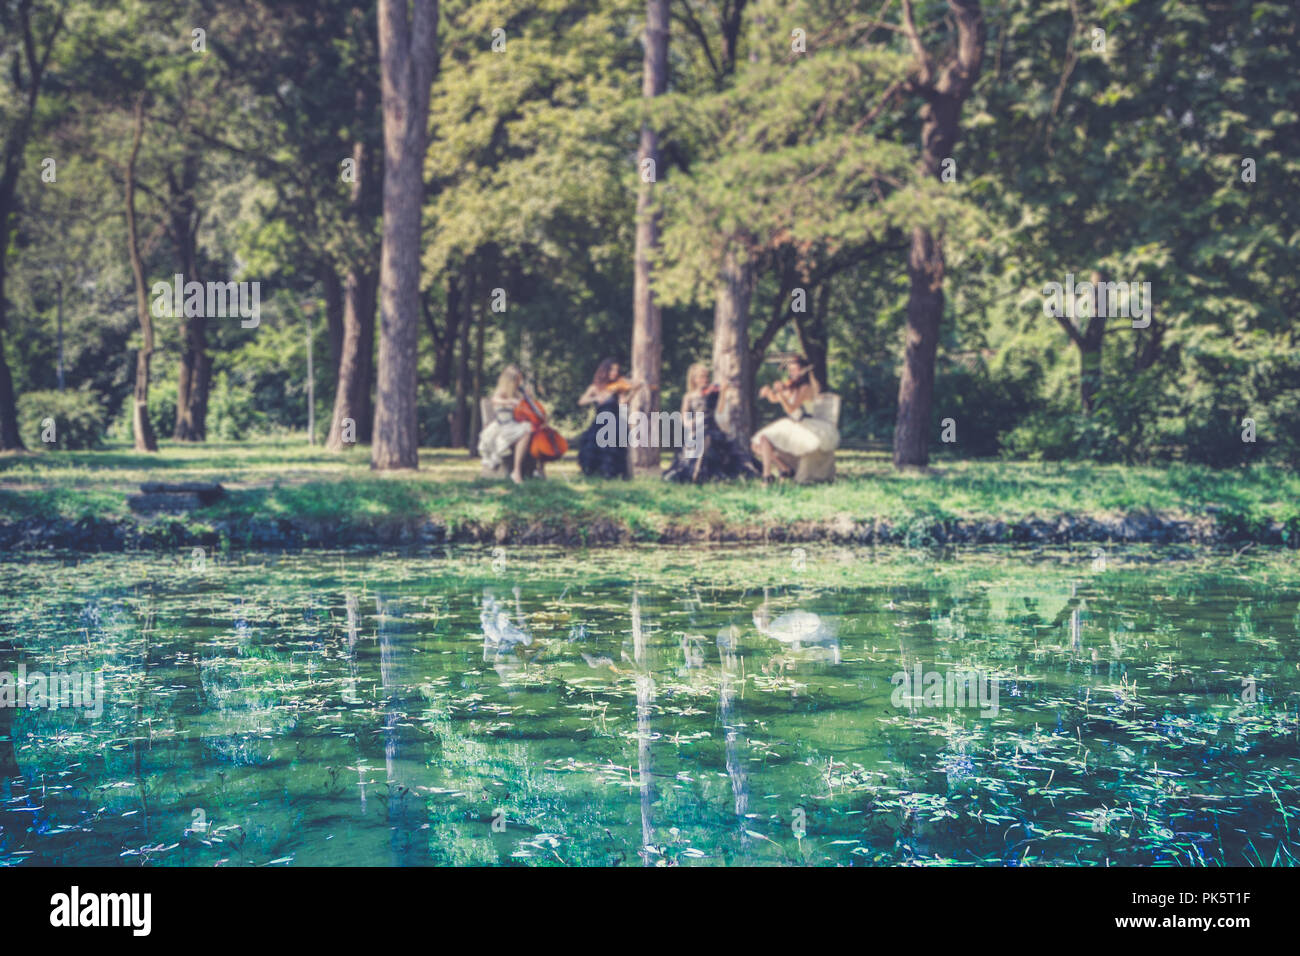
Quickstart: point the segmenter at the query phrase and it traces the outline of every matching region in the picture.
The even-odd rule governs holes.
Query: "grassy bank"
[[[843,451],[838,457],[839,478],[834,484],[808,487],[735,483],[693,488],[647,479],[628,482],[591,481],[580,476],[572,457],[550,469],[551,480],[529,482],[521,492],[504,482],[480,479],[477,461],[451,449],[425,449],[418,472],[379,474],[370,472],[367,448],[336,455],[288,439],[194,445],[166,443],[158,455],[140,454],[123,445],[92,452],[41,452],[0,455],[0,522],[97,520],[144,524],[152,520],[131,515],[125,499],[144,481],[220,481],[229,492],[221,502],[176,519],[196,528],[280,518],[344,530],[429,519],[452,534],[462,528],[505,529],[498,537],[539,530],[583,541],[592,529],[617,530],[625,541],[769,532],[792,539],[788,530],[849,522],[1014,522],[1064,518],[1113,519],[1149,513],[1173,520],[1213,522],[1239,540],[1271,526],[1292,547],[1300,531],[1300,475],[1267,466],[1225,471],[1185,466],[1157,468],[1061,463],[939,460],[927,475],[896,474],[884,452]]]

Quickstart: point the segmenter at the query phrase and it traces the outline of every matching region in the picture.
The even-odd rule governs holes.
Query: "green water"
[[[0,560],[0,672],[102,674],[102,709],[0,707],[0,864],[221,865],[621,864],[1291,865],[1300,854],[1300,571],[1293,555],[975,551],[954,555],[809,547],[804,549],[478,550],[414,557],[326,553],[220,559],[175,555]],[[893,675],[974,673],[987,692],[982,702],[905,693]]]

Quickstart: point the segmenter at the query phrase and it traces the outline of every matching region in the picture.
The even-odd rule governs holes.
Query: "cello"
[[[532,428],[529,449],[530,456],[536,460],[542,462],[557,460],[567,452],[568,446],[567,440],[553,428],[546,424],[546,414],[543,408],[531,398],[521,384],[519,390],[522,398],[514,410],[515,421],[529,422]]]

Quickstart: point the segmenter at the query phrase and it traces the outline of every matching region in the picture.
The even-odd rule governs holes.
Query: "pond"
[[[230,556],[184,553],[0,560],[0,730],[0,865],[143,865],[1291,865],[1300,854],[1300,572],[1293,554],[991,549],[946,553],[806,546],[801,548],[473,549],[415,555],[341,552]]]

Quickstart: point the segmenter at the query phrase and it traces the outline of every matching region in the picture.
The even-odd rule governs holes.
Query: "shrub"
[[[30,392],[22,395],[18,402],[20,429],[24,441],[29,448],[76,450],[97,448],[102,444],[106,423],[105,413],[96,395],[84,390]],[[47,442],[43,440],[47,433],[45,420],[51,420],[55,442]]]

